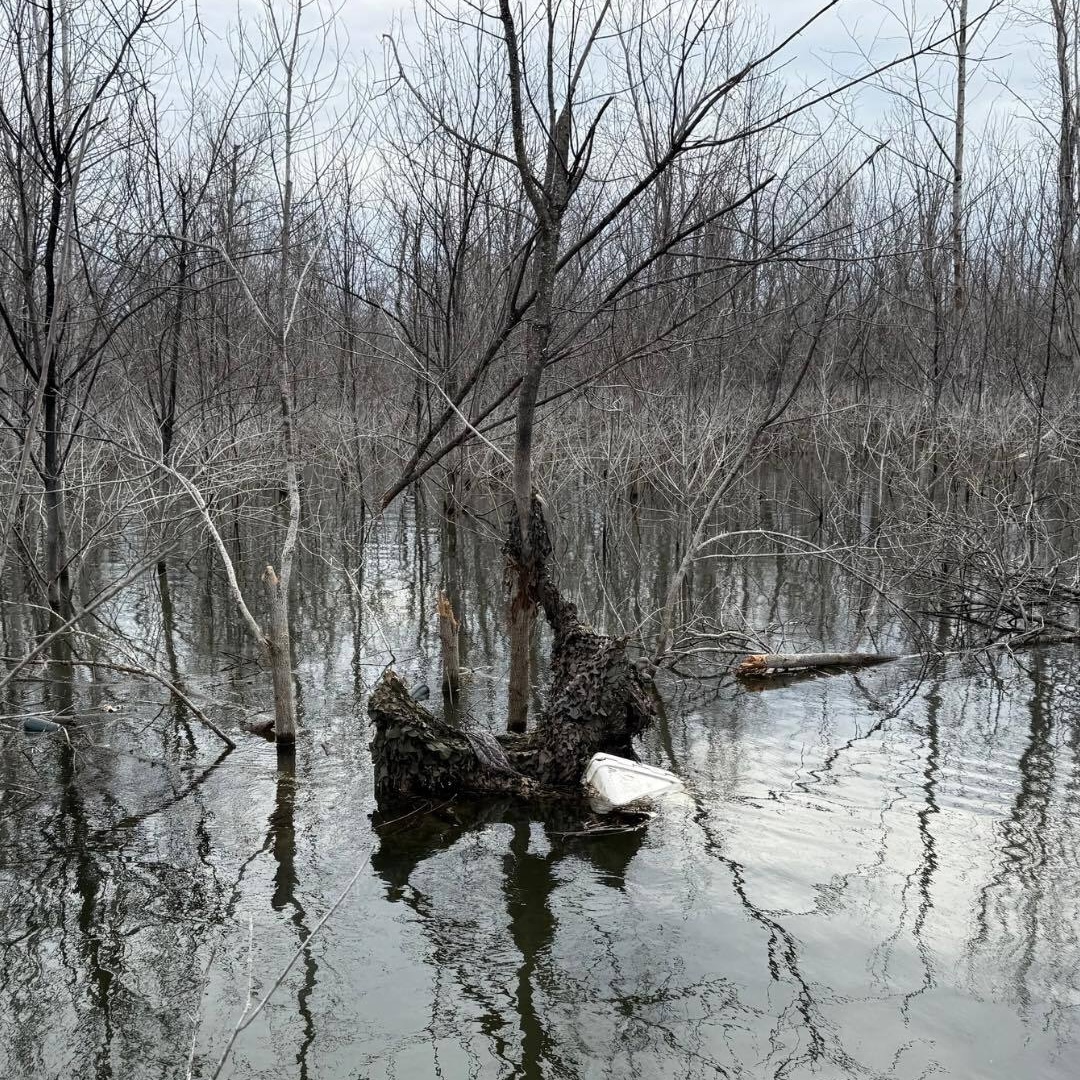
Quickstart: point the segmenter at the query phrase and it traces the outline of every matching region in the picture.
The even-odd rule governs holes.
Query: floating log
[[[898,658],[897,654],[846,652],[817,652],[819,653],[753,654],[748,656],[736,667],[736,674],[741,677],[761,677],[774,673],[836,668],[863,667],[894,661]]]

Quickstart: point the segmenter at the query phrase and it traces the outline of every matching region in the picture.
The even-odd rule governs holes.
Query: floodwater
[[[679,773],[688,790],[638,833],[582,838],[580,813],[460,800],[418,811],[398,807],[374,818],[365,695],[393,650],[399,671],[437,686],[433,605],[440,572],[439,529],[411,507],[376,531],[354,591],[341,544],[306,554],[296,599],[297,667],[304,727],[293,764],[279,765],[272,745],[244,734],[231,754],[144,681],[79,666],[73,687],[37,671],[6,700],[4,713],[70,706],[83,718],[71,738],[6,731],[0,776],[0,1076],[7,1078],[180,1078],[212,1075],[251,994],[257,1002],[296,957],[263,1011],[236,1038],[222,1077],[424,1080],[431,1078],[949,1077],[958,1080],[1073,1080],[1080,1048],[1080,681],[1073,647],[941,662],[924,671],[911,662],[752,689],[704,680],[666,682],[667,721],[640,743],[641,758]],[[208,556],[198,552],[137,586],[108,613],[233,729],[241,707],[265,709],[267,691]],[[705,615],[769,630],[769,643],[808,648],[900,643],[898,628],[826,563],[764,555],[706,567],[686,599]],[[674,556],[659,527],[609,534],[604,521],[583,511],[566,516],[558,551],[562,581],[599,626],[623,622],[655,605]],[[497,724],[504,704],[498,544],[479,522],[463,522],[457,547],[471,680],[466,705],[477,721]],[[7,655],[25,650],[25,629],[10,609],[3,625]],[[315,928],[355,874],[354,885],[325,925]],[[248,540],[252,574],[264,559]]]

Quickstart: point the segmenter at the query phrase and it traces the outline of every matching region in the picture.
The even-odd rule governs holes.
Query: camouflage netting
[[[551,547],[540,501],[533,497],[528,555],[522,560],[519,532],[514,525],[506,549],[511,573],[523,575],[532,599],[541,606],[553,631],[552,680],[547,703],[531,734],[498,736],[498,741],[477,731],[462,730],[445,723],[412,699],[400,677],[388,670],[369,701],[369,713],[376,729],[372,747],[377,795],[443,794],[460,791],[538,797],[564,789],[576,789],[589,758],[596,752],[632,754],[631,740],[657,717],[650,681],[629,661],[623,640],[597,634],[580,622],[575,605],[564,599],[548,573],[547,562]]]
[[[434,715],[411,697],[405,684],[395,672],[387,670],[369,700],[368,710],[376,729],[371,746],[374,767],[376,793],[379,797],[416,794],[444,795],[462,792],[532,795],[536,782],[516,772],[506,759],[491,761],[482,744],[478,753],[475,739]]]
[[[633,756],[631,739],[642,732],[657,716],[646,678],[631,664],[625,650],[625,642],[593,633],[579,623],[556,635],[552,657],[553,677],[546,706],[532,735],[537,751],[535,775],[546,785],[563,786],[578,784],[588,760],[598,751]]]

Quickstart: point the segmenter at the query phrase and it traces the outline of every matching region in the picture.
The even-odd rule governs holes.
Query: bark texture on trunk
[[[296,699],[293,679],[291,641],[289,622],[287,585],[276,574],[272,566],[267,566],[263,576],[263,582],[267,592],[269,612],[269,632],[263,640],[271,672],[274,702],[274,736],[279,748],[288,748],[296,742]]]
[[[369,701],[369,714],[375,727],[372,749],[377,795],[443,795],[457,791],[481,794],[513,794],[524,797],[575,796],[588,759],[597,752],[632,755],[632,739],[658,716],[650,680],[629,660],[624,641],[595,633],[580,621],[575,605],[563,598],[546,565],[551,546],[540,502],[534,496],[530,513],[528,555],[524,556],[518,528],[512,528],[505,553],[532,601],[540,607],[553,631],[552,682],[544,710],[530,735],[495,735],[466,726],[463,730],[449,725],[412,700],[402,680],[392,670],[385,673]]]
[[[440,591],[437,600],[437,612],[439,627],[443,673],[442,682],[444,694],[456,695],[460,687],[460,662],[459,639],[460,624],[448,595],[445,591]]]
[[[507,730],[512,733],[522,733],[526,732],[531,684],[530,660],[531,645],[535,622],[535,607],[529,598],[527,590],[513,567],[507,567],[507,576],[510,581],[510,595],[507,619],[509,635],[510,655],[507,708]]]
[[[951,226],[952,236],[952,282],[953,288],[952,311],[954,322],[959,320],[965,304],[965,259],[964,192],[965,174],[964,163],[966,116],[968,33],[968,0],[961,0],[959,6],[956,45],[957,67],[955,105]]]
[[[479,748],[465,731],[445,722],[411,697],[405,684],[394,670],[386,670],[369,700],[369,714],[376,728],[371,747],[373,759],[376,794],[380,798],[421,794],[441,796],[457,793],[511,794],[528,797],[540,794],[540,784],[520,772],[504,746],[504,756],[496,750],[489,754]]]
[[[72,613],[71,598],[71,583],[67,560],[66,521],[63,472],[64,468],[60,423],[59,392],[51,366],[44,394],[44,458],[45,550],[46,576],[49,604],[52,611],[60,620],[68,619]]]

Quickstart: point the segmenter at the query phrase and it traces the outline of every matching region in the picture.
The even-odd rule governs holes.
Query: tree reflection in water
[[[196,1004],[202,1009],[195,1073],[219,1053],[243,1004],[249,916],[255,921],[255,974],[262,990],[299,946],[301,956],[231,1061],[232,1075],[263,1080],[458,1077],[804,1077],[1073,1076],[1078,1027],[1080,708],[1073,646],[973,663],[961,658],[863,675],[775,680],[758,693],[717,683],[668,685],[666,721],[642,740],[643,757],[676,770],[695,794],[692,807],[658,816],[643,833],[582,839],[558,835],[581,826],[557,808],[452,803],[370,834],[371,776],[363,703],[390,641],[404,676],[432,681],[431,593],[440,579],[438,516],[429,505],[423,541],[406,522],[386,520],[367,552],[363,601],[310,552],[297,589],[298,681],[310,725],[292,762],[275,769],[273,749],[249,739],[228,755],[163,694],[70,663],[62,655],[9,690],[7,709],[76,711],[83,718],[71,740],[14,734],[0,763],[0,1075],[17,1079],[183,1077]],[[203,700],[259,709],[257,673],[232,625],[210,562],[196,555],[148,578],[111,613],[158,644],[157,666]],[[794,560],[768,557],[695,582],[694,600],[721,589],[752,624],[774,617],[816,639],[849,640],[843,581]],[[487,574],[498,547],[461,528],[456,553],[473,670],[464,706],[496,727],[503,707],[502,590]],[[608,562],[568,551],[589,617],[603,613],[605,595],[630,597],[647,612],[674,549],[652,536],[620,560],[612,520],[595,519],[608,536]],[[10,604],[0,610],[8,654],[24,653],[42,626]],[[308,936],[358,864],[368,873],[321,934]],[[111,698],[124,709],[89,723],[84,715]]]
[[[452,973],[462,993],[482,1008],[482,1031],[494,1040],[497,1056],[506,1064],[509,1076],[527,1080],[578,1075],[562,1055],[544,1003],[560,998],[549,961],[558,923],[551,902],[559,883],[556,869],[570,855],[588,860],[606,886],[621,890],[626,870],[644,839],[641,830],[606,836],[602,843],[569,841],[558,834],[580,827],[581,810],[552,806],[532,807],[499,800],[470,803],[451,803],[384,837],[372,858],[373,867],[386,884],[388,899],[407,904],[418,916],[435,949],[434,962]],[[437,899],[423,893],[413,881],[417,868],[424,862],[466,840],[470,833],[494,829],[502,850],[499,894],[516,957],[502,987],[487,986],[484,942],[464,930],[472,913],[444,909]],[[513,1040],[506,1031],[506,1008],[498,998],[509,993],[518,1030]]]
[[[271,851],[275,863],[274,886],[270,902],[273,911],[287,914],[299,944],[304,945],[310,936],[307,914],[298,894],[298,876],[296,868],[296,829],[295,825],[296,783],[295,755],[278,755],[274,805],[269,818],[265,847]],[[301,961],[302,978],[296,994],[297,1008],[301,1021],[300,1043],[295,1057],[298,1080],[308,1080],[308,1052],[315,1039],[315,1021],[310,1002],[316,983],[318,966],[311,948],[304,947]]]

